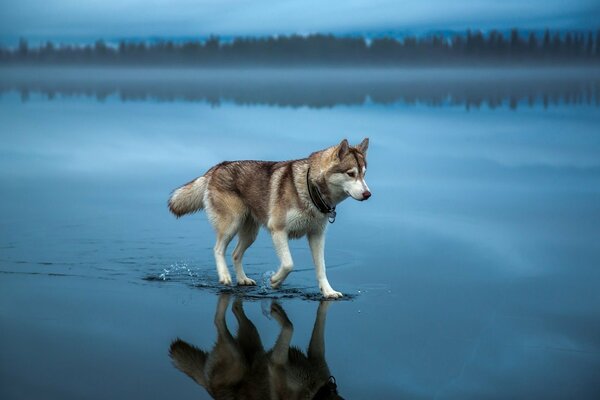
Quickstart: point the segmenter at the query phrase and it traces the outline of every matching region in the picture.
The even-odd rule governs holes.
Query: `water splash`
[[[271,278],[275,273],[275,271],[267,271],[262,274],[261,279],[261,283],[258,292],[261,294],[267,294],[272,292],[271,283]]]
[[[298,299],[316,301],[322,301],[322,295],[311,286],[305,287],[281,287],[275,290],[271,286],[270,280],[276,271],[267,271],[261,274],[257,281],[258,285],[254,286],[224,286],[218,282],[214,269],[200,266],[194,267],[185,262],[176,262],[160,270],[153,274],[150,274],[141,279],[151,281],[181,283],[197,288],[213,291],[216,293],[221,293],[225,292],[244,297],[247,300],[254,300],[265,301],[261,306],[263,314],[270,319],[270,302],[265,300]],[[339,300],[351,300],[355,298],[356,294],[348,293],[344,293],[344,297]]]
[[[185,280],[190,279],[192,285],[196,285],[198,283],[199,277],[198,273],[185,262],[177,262],[172,264],[167,268],[163,268],[163,272],[158,275],[158,279],[163,281],[180,280]]]
[[[272,299],[268,299],[264,298],[266,299],[261,299],[261,309],[262,313],[266,318],[270,320],[272,319],[271,314],[271,305]]]

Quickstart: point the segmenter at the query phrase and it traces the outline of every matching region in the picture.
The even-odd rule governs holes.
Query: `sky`
[[[223,36],[289,34],[294,33],[305,34],[317,32],[344,34],[394,32],[425,32],[431,30],[463,30],[467,28],[486,29],[508,29],[515,26],[530,29],[554,28],[567,29],[595,29],[600,27],[600,2],[596,0],[424,0],[420,1],[366,0],[289,1],[279,0],[17,0],[0,0],[0,41],[16,41],[20,36],[32,40],[78,40],[159,37],[179,37],[217,35]]]

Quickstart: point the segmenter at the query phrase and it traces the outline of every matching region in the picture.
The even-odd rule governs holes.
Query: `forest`
[[[540,33],[512,30],[508,32],[493,30],[487,32],[469,30],[462,34],[392,37],[379,37],[371,39],[351,36],[337,36],[329,34],[296,35],[261,37],[238,37],[227,40],[214,36],[205,39],[180,41],[167,40],[141,41],[123,40],[113,43],[98,39],[94,44],[78,45],[49,42],[32,47],[24,38],[14,47],[0,47],[0,64],[59,65],[147,65],[161,66],[178,65],[203,66],[365,66],[426,65],[533,64],[570,65],[600,63],[600,31],[571,32],[546,30]]]

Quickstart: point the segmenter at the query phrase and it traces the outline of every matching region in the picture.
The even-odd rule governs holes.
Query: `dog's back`
[[[224,212],[251,216],[255,221],[263,225],[267,225],[269,213],[269,207],[273,198],[277,197],[278,201],[296,193],[294,171],[309,161],[305,159],[277,162],[248,160],[223,162],[214,166],[202,176],[189,182],[174,191],[169,201],[169,208],[178,217],[187,214],[196,212],[209,206],[218,215]]]

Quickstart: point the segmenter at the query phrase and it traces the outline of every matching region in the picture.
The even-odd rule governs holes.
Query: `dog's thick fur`
[[[260,161],[243,161],[223,162],[211,168],[202,176],[175,190],[169,200],[169,209],[178,217],[204,209],[217,234],[217,238],[214,253],[220,283],[230,285],[232,281],[225,259],[226,248],[236,234],[240,237],[232,255],[238,285],[254,285],[255,281],[247,277],[242,266],[242,258],[245,251],[254,242],[260,225],[264,226],[270,231],[274,246],[281,263],[279,269],[270,279],[273,288],[280,286],[294,267],[287,240],[307,235],[316,271],[319,286],[324,298],[337,298],[343,295],[333,289],[327,279],[324,260],[324,235],[329,215],[318,209],[309,191],[309,184],[316,188],[328,205],[334,206],[349,196],[357,200],[366,200],[371,194],[364,179],[367,164],[366,157],[369,142],[367,137],[359,145],[351,147],[346,139],[336,146],[312,153],[308,158],[282,162]]]
[[[214,320],[218,336],[212,351],[206,352],[179,339],[172,342],[169,352],[175,366],[204,388],[215,399],[254,399],[258,400],[327,399],[341,399],[325,359],[324,331],[327,309],[332,302],[322,301],[319,305],[309,347],[306,355],[300,350],[290,345],[293,332],[293,326],[282,307],[274,301],[271,306],[271,314],[282,328],[273,348],[269,351],[265,351],[256,327],[245,315],[242,302],[239,298],[235,300],[232,309],[239,326],[237,337],[233,337],[226,324],[226,312],[229,301],[229,294],[222,294],[219,299]]]

